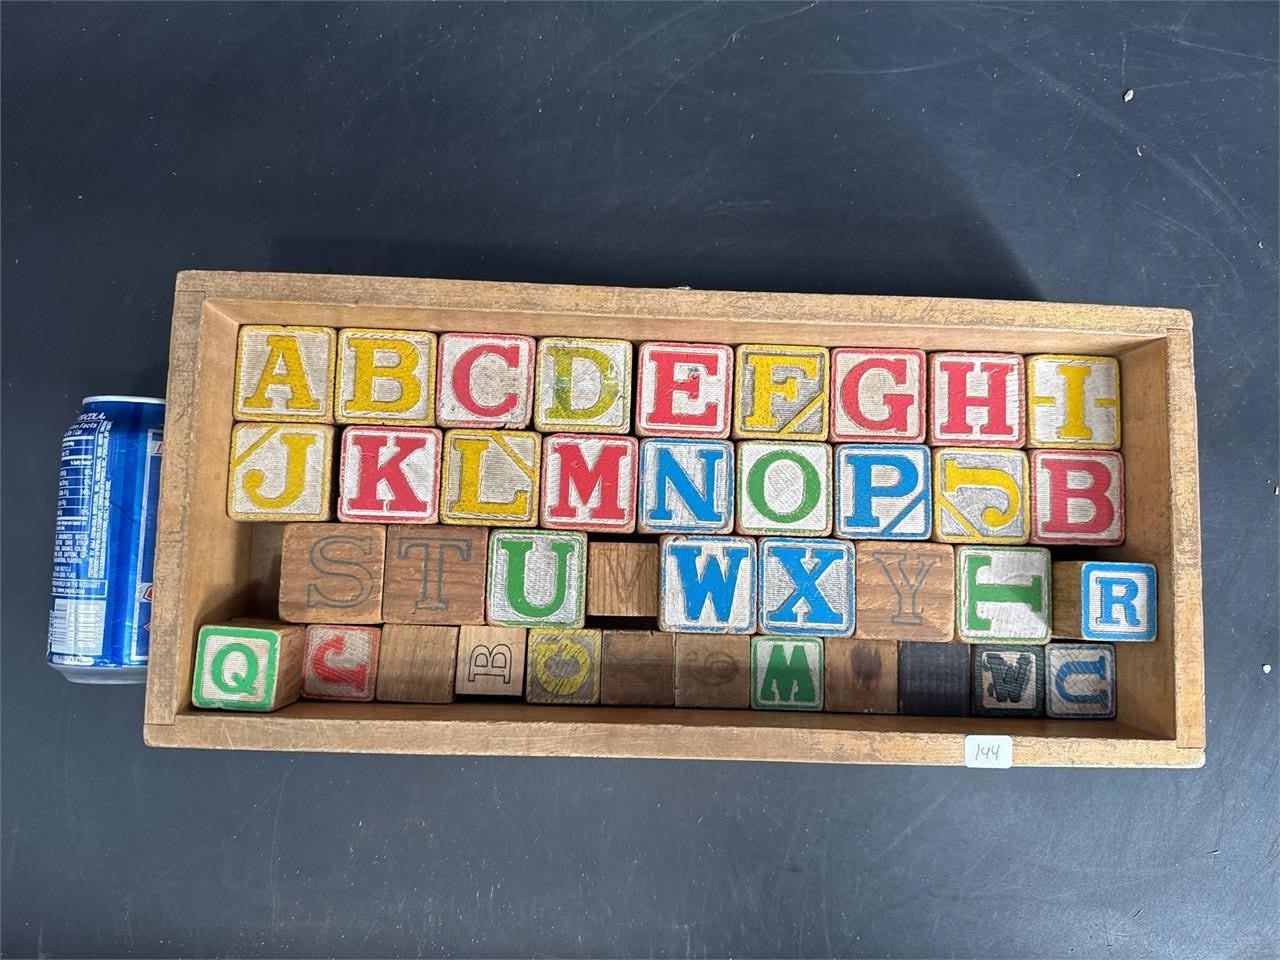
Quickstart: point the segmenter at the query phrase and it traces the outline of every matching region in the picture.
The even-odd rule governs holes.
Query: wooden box
[[[963,765],[966,734],[1011,734],[1016,765],[1107,766],[1200,766],[1204,760],[1205,726],[1196,422],[1191,317],[1181,310],[1018,302],[638,289],[329,276],[187,272],[178,276],[172,331],[164,460],[144,738],[151,746],[442,754],[558,755]],[[1160,573],[1157,643],[1117,644],[1118,708],[1116,720],[1091,721],[629,708],[535,706],[517,702],[425,704],[300,702],[268,715],[199,711],[190,702],[193,651],[199,625],[236,616],[273,613],[279,562],[280,525],[232,522],[224,509],[237,327],[250,323],[612,337],[652,340],[914,348],[1115,355],[1121,366],[1128,535],[1126,545],[1101,551],[1104,557],[1155,563]]]

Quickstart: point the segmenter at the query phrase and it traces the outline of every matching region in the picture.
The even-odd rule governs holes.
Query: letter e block
[[[828,428],[829,353],[826,348],[818,347],[750,344],[739,346],[736,351],[733,436],[742,439],[826,440]]]
[[[629,533],[635,529],[638,449],[637,441],[631,437],[558,434],[543,439],[542,526],[551,529],[570,529],[594,532]]]
[[[946,544],[924,543],[862,542],[856,548],[856,590],[857,612],[855,636],[861,639],[949,642],[955,637],[955,583],[954,548]]]
[[[530,337],[493,334],[449,333],[439,337],[439,360],[437,422],[442,427],[459,427],[520,429],[528,426],[532,414],[535,341]]]
[[[382,605],[386,528],[380,525],[332,523],[298,523],[286,525],[283,535],[279,603],[280,618],[297,623],[348,624],[376,624],[382,622]]]
[[[1031,542],[1044,544],[1119,545],[1125,539],[1124,467],[1122,454],[1112,451],[1086,451],[1036,450],[1030,454],[1032,521]]]
[[[535,628],[528,630],[525,698],[527,702],[541,704],[596,704],[600,698],[602,632],[595,629]]]
[[[242,421],[286,421],[332,423],[334,419],[332,400],[335,368],[335,330],[325,327],[258,325],[244,325],[239,329],[234,390],[234,419]]]
[[[201,627],[198,636],[192,690],[192,703],[199,708],[271,712],[296,701],[301,687],[304,638],[304,628],[271,621],[240,620],[224,625],[208,625]]]
[[[306,648],[303,663],[302,696],[312,699],[351,701],[372,701],[375,693],[379,643],[381,628],[376,626],[331,625],[311,625],[306,627]]]
[[[925,355],[921,350],[858,348],[838,348],[831,352],[831,425],[830,436],[831,440],[876,443],[923,443],[926,435],[925,404]]]
[[[538,515],[538,496],[541,438],[534,432],[457,429],[445,431],[444,440],[440,519],[443,523],[517,527],[536,526]]]
[[[1051,643],[1046,648],[1045,698],[1047,715],[1056,718],[1079,718],[1114,719],[1116,712],[1116,683],[1114,649],[1110,644],[1073,644]]]
[[[441,432],[432,428],[372,426],[347,428],[342,432],[338,513],[340,520],[393,523],[434,524],[438,518],[441,445]]]
[[[1064,355],[1038,355],[1027,358],[1028,396],[1028,447],[1068,447],[1102,449],[1119,449],[1121,428],[1118,360],[1110,357]]]
[[[233,425],[228,476],[227,513],[232,519],[253,521],[326,520],[331,517],[331,485],[333,466],[333,427],[304,424],[267,424],[241,423]]]
[[[760,636],[752,638],[751,707],[761,710],[819,711],[823,709],[825,673],[824,660],[824,641],[820,638]]]
[[[649,342],[640,347],[638,356],[636,434],[643,436],[723,439],[729,435],[733,373],[733,349],[725,345]]]
[[[494,530],[490,538],[490,554],[488,575],[487,618],[489,624],[496,626],[544,626],[581,627],[585,619],[587,541],[584,534],[565,531],[528,530]]]
[[[989,641],[1043,644],[1050,640],[1051,608],[1050,558],[1048,550],[1032,547],[986,547],[967,546],[958,548],[956,553],[958,634],[969,643]]]
[[[416,703],[448,703],[453,702],[459,628],[455,626],[439,626],[388,624],[383,629],[380,642],[376,689],[376,699],[380,701]]]
[[[846,444],[835,449],[835,471],[836,533],[840,536],[856,539],[928,540],[932,530],[933,492],[929,448],[921,445]]]
[[[674,635],[650,631],[604,630],[603,635],[600,703],[605,705],[674,706]]]
[[[632,344],[624,340],[551,337],[539,340],[537,349],[534,423],[539,432],[573,432],[627,434],[631,426]]]
[[[759,607],[759,629],[764,632],[827,637],[852,635],[855,623],[855,557],[853,544],[835,539],[765,538],[758,543],[760,569],[758,579]]]
[[[1001,447],[1020,447],[1025,445],[1026,421],[1024,398],[1025,390],[1025,370],[1023,357],[1013,354],[952,352],[929,354],[930,371],[929,382],[931,397],[930,445]]]
[[[388,527],[382,609],[383,621],[431,625],[480,624],[485,623],[485,595],[489,532],[487,528],[398,525]]]
[[[756,541],[747,537],[682,535],[671,535],[661,538],[661,597],[658,620],[660,629],[669,632],[751,634],[756,625]]]
[[[394,423],[400,425],[432,426],[435,421],[435,395],[436,335],[425,331],[343,329],[338,340],[338,379],[336,395],[336,416],[339,423]]]
[[[459,629],[459,637],[456,669],[455,692],[460,695],[508,696],[519,697],[523,695],[526,657],[526,630],[522,628],[479,626],[464,626]]]
[[[1019,544],[1027,543],[1030,533],[1030,513],[1028,493],[1028,461],[1023,451],[973,448],[944,448],[934,450],[934,537],[944,542]]]
[[[969,715],[970,681],[970,649],[966,644],[916,642],[906,641],[898,644],[898,713],[905,715],[930,716],[965,716]]]
[[[831,447],[824,443],[798,443],[771,441],[746,441],[738,444],[737,533],[748,535],[826,536],[830,534],[832,519]]]
[[[898,709],[897,645],[891,641],[844,638],[827,638],[824,642],[825,674],[824,709],[830,712],[896,714]]]
[[[745,709],[750,705],[750,638],[745,636],[730,636],[699,634],[676,634],[675,639],[675,707]]]
[[[1044,715],[1045,647],[1021,645],[1002,645],[978,644],[973,646],[973,666],[972,713],[977,716],[1018,717],[1038,717]]]
[[[734,525],[734,445],[727,440],[644,439],[640,445],[640,466],[637,529],[643,533],[731,533]]]

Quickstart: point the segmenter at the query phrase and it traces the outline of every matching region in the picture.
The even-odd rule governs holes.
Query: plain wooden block
[[[587,615],[595,617],[656,617],[658,612],[659,580],[659,547],[656,543],[633,541],[590,541],[588,545],[587,585]]]
[[[675,635],[674,703],[676,707],[703,708],[744,709],[750,705],[750,638],[746,636],[680,633]]]
[[[330,423],[334,420],[333,401],[336,331],[327,327],[262,325],[248,324],[240,327],[237,340],[237,354],[234,384],[234,419],[242,421],[286,421]]]
[[[955,581],[954,548],[946,544],[866,541],[856,544],[856,597],[857,607],[855,637],[864,639],[950,642],[955,636]]]
[[[534,422],[537,430],[544,433],[572,432],[628,434],[631,426],[633,344],[626,340],[561,337],[547,337],[539,340],[537,347]]]
[[[896,540],[928,540],[932,532],[933,492],[930,449],[924,445],[856,443],[835,447],[834,484],[835,533],[839,536],[855,539]]]
[[[1054,561],[1052,565],[1052,634],[1054,638],[1114,642],[1151,642],[1156,639],[1158,626],[1157,573],[1153,565],[1133,562],[1071,561]]]
[[[1044,715],[1045,648],[1041,646],[978,644],[973,646],[972,675],[973,679],[972,711],[975,716],[1036,717]]]
[[[734,363],[733,348],[725,345],[665,342],[651,342],[640,345],[638,356],[635,432],[638,436],[724,439],[729,436]]]
[[[304,628],[272,621],[245,619],[219,625],[207,625],[200,628],[193,668],[192,703],[199,708],[271,712],[296,701],[301,688],[304,639]]]
[[[337,422],[350,424],[363,423],[432,426],[435,422],[436,335],[425,331],[358,329],[343,329],[338,338],[337,387],[335,397]]]
[[[758,577],[758,629],[765,633],[831,637],[852,635],[855,624],[855,552],[853,544],[843,540],[773,537],[758,541],[759,567]]]
[[[380,701],[418,703],[448,703],[454,700],[455,672],[459,627],[406,624],[386,624],[383,628],[380,643],[376,690],[376,699]]]
[[[297,424],[237,423],[232,428],[228,476],[227,514],[231,519],[246,521],[328,520],[332,515],[330,493],[333,468],[333,428],[326,425]]]
[[[957,635],[968,643],[990,642],[1042,644],[1049,642],[1051,632],[1051,602],[1052,596],[1050,558],[1048,550],[1035,547],[960,546],[956,551]]]
[[[1024,451],[975,448],[943,448],[934,450],[934,539],[952,543],[985,543],[1022,544],[1027,542],[1030,532],[1028,461]]]
[[[1120,375],[1118,361],[1112,357],[1069,355],[1037,355],[1027,358],[1028,429],[1027,445],[1031,447],[1068,447],[1102,449],[1119,449],[1121,436]]]
[[[295,523],[286,526],[283,534],[279,608],[282,620],[299,623],[350,624],[376,624],[382,622],[382,605],[386,528],[380,525],[333,523]]]
[[[936,643],[907,641],[898,644],[898,713],[905,715],[930,716],[965,716],[969,714],[970,680],[970,659],[969,646],[961,643]]]
[[[513,529],[492,531],[490,542],[486,611],[487,623],[497,626],[535,626],[582,627],[585,621],[587,539],[581,532]]]
[[[997,447],[1023,447],[1026,440],[1025,387],[1025,365],[1021,355],[1000,353],[940,352],[929,354],[930,428],[928,442],[932,445]]]
[[[674,634],[650,631],[603,630],[602,637],[600,704],[607,705],[674,706]]]
[[[600,698],[602,631],[593,629],[551,628],[532,628],[528,632],[525,700],[530,703],[547,704],[596,704]]]
[[[451,429],[444,433],[440,521],[447,524],[530,527],[537,525],[541,438],[534,432],[467,429]]]
[[[1058,718],[1114,719],[1116,714],[1116,682],[1114,648],[1109,644],[1073,644],[1053,643],[1046,647],[1045,699],[1047,716]]]
[[[541,526],[550,529],[566,529],[618,534],[629,533],[635,530],[638,444],[634,437],[601,435],[557,434],[543,438],[543,465]]]
[[[445,625],[455,624],[470,625],[485,623],[485,593],[487,574],[489,529],[481,527],[413,526],[396,524],[388,527],[383,588],[382,617],[387,622]]]
[[[823,710],[825,677],[824,656],[824,642],[821,638],[759,636],[751,638],[751,705],[753,709],[770,710],[819,711]]]
[[[686,535],[668,535],[660,539],[660,599],[658,617],[659,628],[666,632],[751,634],[756,628],[756,605],[757,549],[755,540],[747,537]]]
[[[826,440],[828,430],[829,351],[824,347],[747,344],[736,347],[735,355],[734,415],[731,434],[738,439]]]
[[[761,440],[740,442],[737,446],[737,517],[735,527],[737,533],[756,536],[777,535],[822,537],[830,534],[832,525],[832,450],[829,444]]]
[[[439,336],[439,372],[437,384],[437,423],[444,427],[459,427],[521,429],[528,426],[532,414],[535,340],[525,336],[498,334],[446,333]]]
[[[1057,450],[1033,450],[1030,455],[1030,475],[1032,515],[1031,542],[1054,545],[1114,546],[1123,543],[1125,536],[1124,462],[1121,453],[1113,451]]]
[[[654,534],[677,533],[731,534],[734,524],[735,452],[731,442],[721,440],[649,438],[641,441],[637,528],[640,532]]]
[[[926,364],[924,351],[912,349],[887,349],[843,347],[831,350],[831,377],[830,400],[831,412],[830,439],[834,441],[852,441],[868,443],[923,443],[926,435],[925,400]]]
[[[824,709],[830,712],[896,714],[898,709],[897,650],[895,642],[842,637],[826,639],[824,648],[825,674]]]
[[[525,628],[479,626],[461,626],[459,631],[455,686],[455,692],[459,695],[506,696],[518,697],[523,696],[527,637]]]
[[[381,626],[333,625],[312,624],[306,627],[306,646],[303,664],[302,696],[312,699],[352,701],[371,701],[374,697],[377,673]]]
[[[389,523],[436,523],[438,516],[441,446],[441,432],[433,428],[389,426],[352,426],[343,430],[341,441],[339,493],[337,510],[340,520]]]

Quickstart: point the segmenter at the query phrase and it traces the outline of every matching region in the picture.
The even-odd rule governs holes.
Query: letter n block
[[[1034,450],[1030,457],[1032,516],[1031,542],[1045,544],[1073,544],[1097,546],[1118,545],[1125,539],[1124,467],[1122,455],[1115,451]]]
[[[455,691],[459,695],[508,696],[519,697],[523,695],[527,640],[525,628],[478,626],[462,626],[459,630]]]
[[[849,636],[853,633],[855,622],[855,557],[853,544],[835,539],[765,538],[759,541],[758,609],[759,629],[764,632],[827,637]]]
[[[435,420],[436,335],[430,332],[397,330],[343,329],[338,338],[338,378],[336,396],[336,416],[339,423],[395,423],[399,425],[432,426]]]
[[[643,436],[723,439],[729,436],[733,377],[733,349],[727,345],[651,342],[640,346],[638,359],[636,418],[636,434]]]
[[[1068,447],[1102,449],[1119,449],[1121,428],[1118,360],[1110,357],[1064,355],[1038,355],[1027,358],[1028,396],[1028,447]]]
[[[955,446],[1020,447],[1025,445],[1026,436],[1025,393],[1025,370],[1023,357],[1012,354],[952,352],[942,352],[929,355],[931,392],[930,444]]]
[[[602,633],[596,629],[535,628],[528,630],[525,698],[527,702],[541,704],[597,704],[600,699]]]
[[[828,444],[773,441],[747,441],[737,444],[738,476],[736,532],[746,535],[828,536],[831,531],[832,517],[831,448]]]
[[[1108,644],[1073,644],[1053,643],[1046,646],[1046,711],[1048,716],[1058,718],[1081,718],[1114,719],[1116,712],[1116,682],[1114,648]]]
[[[382,606],[386,528],[380,525],[333,523],[297,523],[285,525],[282,541],[279,610],[282,620],[298,623],[347,624],[376,624],[382,622]]]
[[[258,325],[245,325],[239,329],[234,390],[234,419],[242,421],[284,421],[332,423],[334,419],[333,403],[336,335],[333,329],[325,327]]]
[[[306,649],[303,665],[302,696],[312,699],[352,701],[373,701],[375,691],[381,628],[376,626],[332,625],[311,625],[306,628]]]
[[[411,623],[428,625],[481,624],[485,623],[485,594],[489,532],[487,528],[404,525],[396,524],[387,528],[382,617],[388,623]]]
[[[495,530],[491,534],[487,592],[487,621],[494,626],[539,626],[582,627],[585,618],[587,540],[583,533],[541,530]]]
[[[674,706],[674,635],[665,633],[639,630],[603,630],[600,703],[604,705],[626,706]]]
[[[459,627],[398,624],[387,624],[383,629],[380,643],[376,690],[376,699],[380,701],[418,703],[448,703],[453,702]]]
[[[207,625],[200,628],[197,643],[192,690],[192,703],[200,708],[254,711],[272,711],[296,701],[301,687],[304,640],[304,628],[270,621],[240,620],[224,625]]]
[[[826,440],[828,429],[829,354],[826,348],[818,347],[749,344],[736,349],[733,437],[741,439]]]
[[[353,426],[342,431],[338,515],[340,520],[389,523],[434,524],[438,518],[441,445],[441,431],[431,428],[375,426]]]
[[[787,636],[761,636],[752,638],[751,677],[751,705],[754,709],[771,710],[819,711],[823,709],[825,673],[824,660],[824,643],[822,639]]]
[[[977,716],[1020,717],[1038,717],[1044,715],[1045,648],[1037,646],[978,644],[972,647],[973,655],[972,673],[973,677],[972,712]]]
[[[906,349],[838,348],[831,352],[831,440],[871,443],[923,443],[926,435],[925,356],[922,351]]]
[[[1044,644],[1050,640],[1051,608],[1050,558],[1048,550],[1032,547],[988,547],[964,546],[956,550],[958,634],[968,643],[988,642]]]
[[[756,627],[756,540],[746,537],[685,535],[669,535],[660,540],[661,599],[658,620],[662,631],[715,634],[751,634]]]
[[[627,434],[631,427],[632,373],[632,344],[625,340],[550,337],[539,340],[537,349],[534,422],[539,432],[571,432]]]
[[[538,518],[538,496],[541,438],[534,432],[457,429],[446,431],[444,437],[440,519],[443,523],[518,527],[535,526]]]
[[[1151,642],[1156,639],[1158,619],[1156,568],[1149,564],[1132,562],[1059,561],[1052,563],[1053,609],[1053,637],[1114,642]]]
[[[696,634],[676,634],[675,639],[675,707],[745,709],[750,705],[750,638],[745,636],[731,636]]]
[[[530,337],[494,334],[448,333],[439,337],[439,370],[437,386],[437,423],[444,427],[502,428],[517,429],[528,427],[532,412],[535,341]]]
[[[850,638],[826,638],[824,642],[825,676],[824,709],[830,712],[896,714],[898,706],[897,662],[898,658],[897,644],[891,641]]]
[[[570,529],[594,532],[629,533],[635,529],[638,446],[635,438],[603,435],[558,434],[543,438],[542,526],[551,529]]]
[[[968,716],[970,708],[969,704],[971,682],[969,646],[958,643],[935,643],[906,641],[898,644],[898,712],[903,715],[930,716]]]
[[[735,456],[732,442],[717,440],[671,439],[651,438],[641,441],[637,527],[640,532],[654,534],[687,533],[731,533],[734,523]]]
[[[856,592],[857,612],[855,637],[868,640],[949,642],[955,637],[955,581],[954,548],[946,544],[875,542],[858,543],[856,557]]]
[[[845,444],[835,448],[835,525],[838,536],[860,539],[927,540],[932,532],[933,491],[929,447],[917,445]]]
[[[944,542],[1026,544],[1030,534],[1030,513],[1028,491],[1028,461],[1023,451],[974,448],[945,448],[934,450],[934,538]]]
[[[333,427],[305,424],[269,424],[239,423],[232,428],[228,481],[227,513],[232,519],[253,521],[326,520],[332,516],[330,492],[333,468]]]

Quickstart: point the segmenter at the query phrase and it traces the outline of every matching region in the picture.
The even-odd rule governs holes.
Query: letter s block
[[[1049,642],[1052,622],[1051,603],[1050,554],[1046,549],[1033,547],[1003,547],[963,546],[956,550],[957,631],[961,639],[969,643],[986,642],[1043,644]]]
[[[444,427],[457,427],[521,429],[528,426],[532,414],[535,340],[526,336],[492,334],[448,333],[439,337],[439,369],[437,387],[437,423]]]
[[[331,517],[331,486],[334,428],[326,425],[238,423],[232,427],[228,485],[227,513],[232,519],[249,521],[326,520]]]
[[[537,349],[534,423],[539,432],[574,432],[624,434],[629,432],[631,421],[632,379],[632,344],[626,340],[550,337],[539,340]]]
[[[551,529],[572,529],[595,532],[629,533],[635,529],[638,444],[633,437],[556,434],[543,439],[542,526]]]
[[[1031,542],[1043,544],[1075,544],[1101,546],[1122,544],[1125,538],[1124,468],[1122,454],[1114,451],[1033,450],[1030,457],[1032,516]]]
[[[637,380],[636,433],[641,436],[723,439],[729,436],[734,363],[733,348],[724,345],[660,342],[648,342],[639,348]]]
[[[244,325],[239,329],[234,390],[234,419],[241,421],[285,421],[329,423],[334,421],[333,397],[336,331],[326,327],[263,325]]]
[[[1026,422],[1024,399],[1025,391],[1025,370],[1023,357],[1013,354],[952,352],[929,354],[930,421],[930,445],[1001,447],[1021,447],[1025,444]]]
[[[924,351],[907,349],[839,348],[831,352],[831,423],[830,436],[831,440],[876,443],[923,443],[926,435],[925,408],[926,364]]]
[[[199,708],[270,712],[296,701],[301,687],[304,635],[303,627],[270,621],[238,620],[224,625],[208,625],[201,627],[198,636],[192,688],[192,703]]]
[[[584,534],[576,532],[540,530],[494,530],[491,536],[487,591],[487,621],[492,626],[542,626],[581,627],[585,619],[587,541]]]
[[[538,516],[539,470],[542,438],[534,432],[460,429],[446,430],[444,441],[440,518],[443,523],[519,527],[536,525]]]
[[[1027,542],[1030,532],[1030,512],[1028,500],[1028,464],[1026,455],[1020,450],[969,448],[943,448],[934,450],[934,535],[936,539],[951,543],[989,543],[1022,544]]]
[[[756,602],[757,552],[756,541],[749,537],[672,535],[662,537],[660,543],[660,603],[658,617],[659,629],[665,632],[716,634],[751,634],[756,628]]]
[[[752,638],[751,659],[751,705],[754,709],[777,710],[818,711],[823,710],[825,673],[824,660],[824,643],[823,639],[786,636],[761,636]]]
[[[311,699],[366,702],[374,699],[381,627],[375,626],[332,625],[311,625],[306,627],[305,655],[303,661],[302,696]]]
[[[339,359],[336,398],[336,418],[339,423],[390,423],[427,426],[434,424],[435,396],[436,337],[433,333],[418,331],[343,329],[339,335],[338,346]]]
[[[382,427],[347,427],[342,433],[338,515],[341,520],[394,523],[435,523],[438,515],[441,433],[434,428]]]
[[[285,526],[282,541],[279,610],[282,620],[298,623],[351,624],[376,624],[382,622],[382,606],[386,529],[382,525],[335,523],[296,523]]]
[[[1046,646],[1046,713],[1051,718],[1072,718],[1113,719],[1116,714],[1116,682],[1114,648],[1108,644],[1075,644],[1053,643]]]
[[[1038,355],[1027,358],[1028,398],[1028,447],[1119,449],[1121,435],[1119,368],[1118,361],[1111,357],[1064,355]]]
[[[826,440],[828,429],[829,353],[826,348],[819,347],[748,344],[737,347],[736,354],[733,437],[742,439]]]

